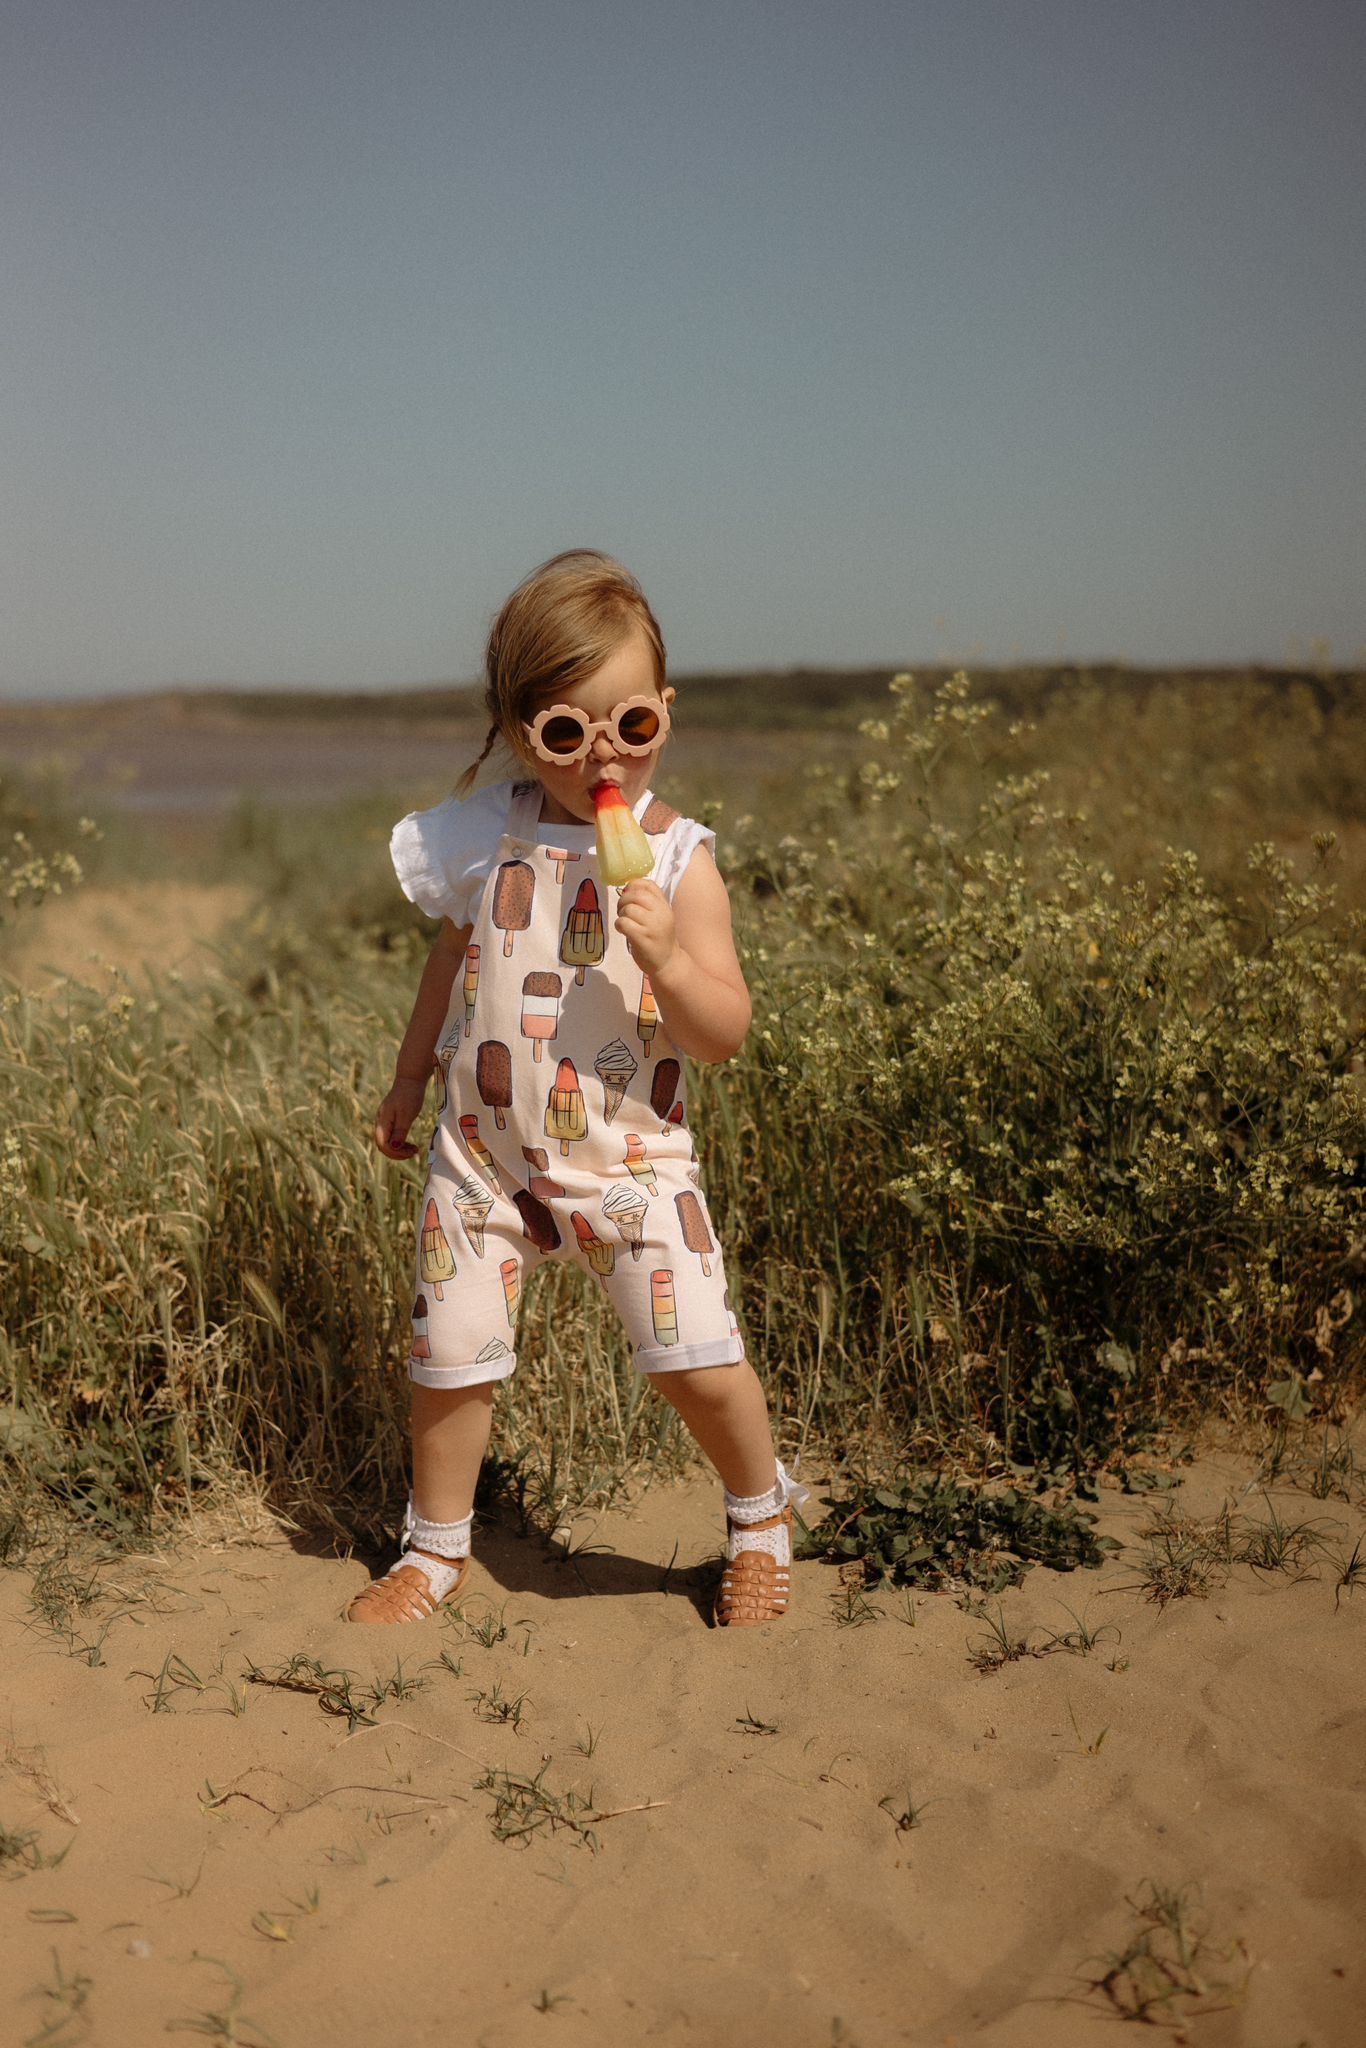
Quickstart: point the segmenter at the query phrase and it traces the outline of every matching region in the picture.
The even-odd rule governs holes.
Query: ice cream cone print
[[[667,1268],[651,1272],[651,1306],[654,1331],[657,1343],[661,1345],[673,1345],[679,1341],[673,1271]]]
[[[602,1202],[602,1214],[615,1227],[630,1250],[633,1261],[638,1261],[643,1251],[643,1227],[648,1205],[647,1197],[638,1186],[620,1182],[609,1189]]]
[[[543,850],[547,859],[555,864],[555,879],[558,884],[563,882],[565,865],[570,862],[577,862],[581,857],[580,852],[546,846]]]
[[[470,1243],[477,1256],[484,1257],[485,1229],[488,1217],[493,1205],[493,1196],[484,1181],[471,1175],[466,1177],[452,1190],[451,1199]]]
[[[649,978],[646,974],[642,979],[642,987],[636,1022],[637,1031],[642,1043],[646,1060],[650,1059],[653,1042],[658,1026],[658,1009],[651,988]]]
[[[621,1106],[626,1090],[638,1070],[638,1065],[624,1041],[619,1036],[600,1049],[593,1064],[604,1091],[604,1122],[610,1125]]]
[[[711,1269],[709,1257],[715,1250],[697,1194],[683,1189],[674,1196],[685,1247],[700,1257],[704,1275],[710,1277]]]
[[[494,1110],[496,1124],[500,1130],[506,1128],[506,1112],[512,1105],[512,1066],[510,1049],[499,1040],[483,1042],[478,1049],[476,1065],[476,1084],[482,1101]]]
[[[499,1338],[494,1338],[487,1343],[476,1356],[476,1363],[489,1363],[511,1355],[511,1350],[505,1341]]]
[[[565,965],[574,967],[576,984],[583,986],[587,966],[598,964],[603,959],[605,950],[605,933],[596,885],[586,877],[580,885],[561,937],[559,957]]]
[[[435,1200],[428,1198],[421,1231],[419,1269],[423,1283],[430,1286],[437,1301],[443,1300],[443,1283],[455,1278],[456,1266],[449,1242],[441,1226]]]
[[[473,1113],[459,1117],[459,1128],[478,1168],[496,1193],[500,1191],[497,1170],[491,1154],[480,1137],[477,1118]]]
[[[429,1336],[429,1313],[426,1297],[419,1293],[415,1300],[412,1312],[413,1337],[410,1357],[420,1360],[431,1359]]]
[[[600,1277],[605,1277],[614,1270],[615,1253],[611,1245],[596,1233],[586,1217],[579,1210],[571,1213],[571,1219],[580,1250],[588,1260],[591,1270]]]
[[[547,1205],[529,1190],[517,1189],[512,1198],[522,1219],[524,1236],[536,1245],[538,1250],[547,1254],[556,1250],[562,1242],[561,1234],[552,1212]]]
[[[528,863],[518,860],[501,863],[498,870],[492,909],[492,923],[505,933],[503,951],[506,958],[513,954],[515,933],[529,928],[535,889],[535,872]]]
[[[522,1150],[524,1159],[536,1170],[529,1179],[528,1186],[530,1193],[543,1203],[564,1197],[565,1188],[548,1176],[548,1156],[544,1148],[532,1148],[523,1146]]]
[[[586,1111],[576,1069],[571,1059],[563,1058],[558,1065],[555,1080],[548,1093],[544,1125],[545,1137],[559,1140],[561,1156],[568,1156],[571,1142],[583,1140],[587,1134]]]
[[[510,1326],[515,1329],[520,1295],[520,1283],[519,1264],[517,1259],[509,1258],[500,1264],[500,1275],[503,1285],[506,1309]]]
[[[563,979],[556,972],[530,972],[524,979],[521,1018],[521,1034],[532,1041],[534,1061],[542,1061],[544,1043],[555,1038],[558,1029]]]
[[[649,1161],[642,1139],[636,1134],[627,1134],[624,1163],[635,1180],[645,1187],[649,1196],[658,1192],[658,1183],[654,1168]]]
[[[661,1120],[661,1129],[666,1131],[680,1078],[679,1061],[665,1058],[656,1069],[651,1088],[651,1108]],[[674,1122],[681,1121],[681,1104],[680,1113]]]
[[[465,1037],[471,1036],[480,972],[480,946],[476,943],[467,946],[465,958],[463,985],[464,1017]]]

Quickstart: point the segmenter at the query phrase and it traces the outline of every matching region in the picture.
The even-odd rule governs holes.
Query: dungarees
[[[453,1388],[504,1378],[515,1370],[518,1309],[526,1276],[543,1258],[574,1260],[607,1292],[634,1345],[636,1367],[647,1372],[735,1363],[744,1356],[687,1126],[683,1059],[667,1036],[648,982],[614,924],[614,894],[600,879],[592,826],[542,827],[555,844],[537,844],[542,790],[536,783],[518,790],[476,913],[462,976],[457,979],[436,1056],[445,1084],[419,1216],[411,1377],[426,1386]],[[678,815],[652,798],[640,819],[660,856]]]

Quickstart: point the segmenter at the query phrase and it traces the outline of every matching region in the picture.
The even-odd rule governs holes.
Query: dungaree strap
[[[511,838],[529,841],[534,844],[542,801],[542,790],[537,782],[515,787],[509,810],[505,832]]]

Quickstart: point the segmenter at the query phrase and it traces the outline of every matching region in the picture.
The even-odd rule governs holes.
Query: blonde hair
[[[594,674],[635,628],[643,632],[652,653],[657,690],[665,688],[666,654],[660,628],[638,582],[622,564],[597,550],[579,549],[559,553],[532,572],[508,597],[493,623],[486,648],[484,704],[491,722],[482,753],[457,781],[456,795],[463,797],[472,789],[479,769],[500,738],[522,760],[523,726],[541,706]]]

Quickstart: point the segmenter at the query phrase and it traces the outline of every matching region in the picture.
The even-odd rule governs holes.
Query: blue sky
[[[530,566],[566,545],[601,545],[623,556],[651,594],[676,668],[1119,656],[1136,662],[1279,660],[1319,639],[1342,661],[1366,659],[1365,10],[1353,0],[797,0],[499,0],[11,0],[0,15],[0,695],[31,698],[208,681],[356,686],[473,675],[492,611]]]

